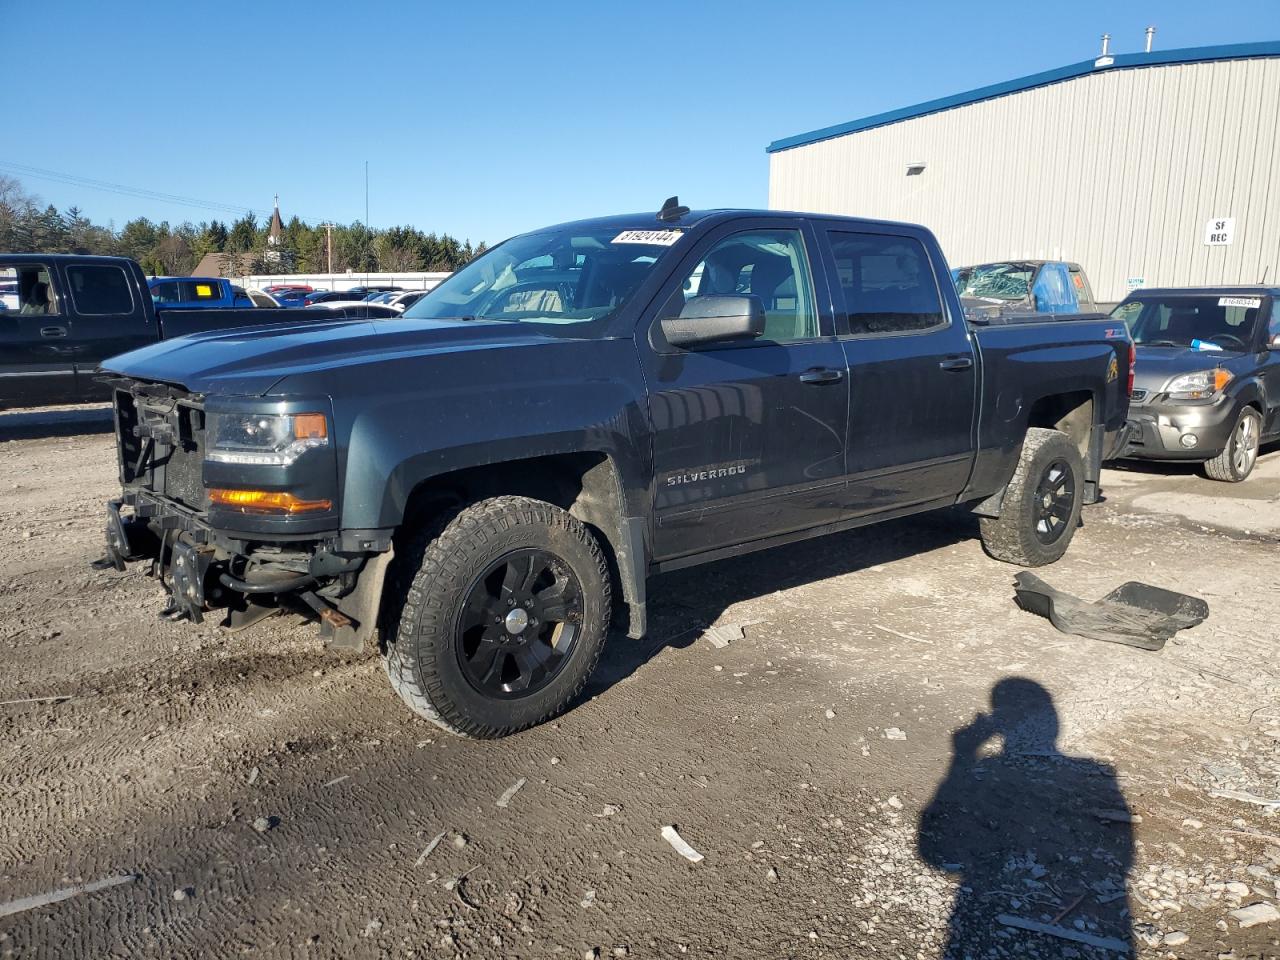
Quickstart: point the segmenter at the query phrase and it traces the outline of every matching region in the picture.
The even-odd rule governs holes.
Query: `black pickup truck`
[[[115,402],[123,497],[108,505],[108,559],[118,566],[145,559],[169,591],[168,616],[197,619],[213,608],[239,626],[284,606],[312,612],[330,646],[358,650],[377,635],[392,684],[413,711],[458,734],[493,738],[534,724],[565,708],[595,666],[619,595],[631,638],[645,634],[647,576],[912,513],[963,504],[978,513],[985,548],[996,558],[1029,566],[1052,562],[1066,550],[1085,504],[1098,500],[1100,463],[1121,442],[1133,348],[1123,324],[1103,318],[968,325],[933,235],[916,225],[777,212],[688,210],[669,201],[661,213],[583,220],[512,238],[460,270],[396,320],[326,323],[203,334],[142,349],[106,362]]]
[[[156,309],[144,274],[139,264],[130,258],[64,254],[0,254],[0,409],[62,403],[111,400],[111,390],[95,378],[97,369],[104,359],[157,341],[209,330],[234,328],[286,320],[285,312],[252,307],[217,309]],[[286,319],[295,323],[304,318],[292,313]],[[353,315],[358,311],[344,311],[335,315]]]

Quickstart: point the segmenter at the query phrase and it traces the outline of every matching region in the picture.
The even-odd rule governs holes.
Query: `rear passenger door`
[[[848,475],[848,509],[855,516],[955,498],[966,484],[975,452],[974,419],[978,373],[972,344],[963,317],[951,310],[940,286],[947,274],[930,257],[924,235],[907,228],[879,229],[870,225],[856,230],[833,226],[825,232],[833,291],[837,296],[837,327],[849,370]]]
[[[110,399],[110,390],[96,381],[96,371],[102,360],[155,341],[159,337],[155,326],[135,290],[134,280],[122,265],[108,262],[67,263],[64,273],[69,301],[74,312],[72,320],[75,348],[76,375],[81,399]]]

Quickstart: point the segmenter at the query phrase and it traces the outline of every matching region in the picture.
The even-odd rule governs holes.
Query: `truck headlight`
[[[1165,392],[1170,400],[1194,400],[1209,399],[1222,391],[1234,376],[1228,371],[1219,368],[1177,376],[1166,385]]]
[[[308,450],[329,445],[326,416],[321,413],[273,414],[211,413],[207,434],[210,440],[205,456],[206,460],[220,463],[289,466]]]

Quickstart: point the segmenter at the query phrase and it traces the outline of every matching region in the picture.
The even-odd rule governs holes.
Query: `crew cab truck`
[[[456,273],[393,322],[345,322],[203,334],[138,350],[103,364],[114,389],[123,496],[108,506],[107,558],[116,565],[145,560],[169,591],[167,615],[197,620],[212,611],[241,626],[284,605],[313,613],[329,645],[357,651],[376,638],[392,685],[414,712],[457,734],[492,738],[538,723],[566,708],[591,674],[615,613],[633,639],[645,634],[648,575],[958,503],[978,513],[985,548],[995,558],[1029,566],[1052,562],[1064,553],[1125,423],[1131,344],[1123,325],[1107,319],[968,325],[934,237],[922,226],[770,211],[690,211],[672,200],[658,213],[568,223],[507,240]]]
[[[256,306],[246,293],[235,286],[228,279],[213,277],[154,277],[147,280],[153,302],[159,307],[166,309],[209,309]]]
[[[1249,476],[1257,461],[1260,444],[1280,438],[1280,313],[1276,306],[1280,288],[1264,286],[1225,286],[1188,288],[1151,288],[1135,291],[1113,310],[1113,318],[1127,325],[1135,341],[1137,361],[1126,444],[1119,456],[1134,459],[1201,462],[1209,479],[1239,483]]]
[[[218,280],[218,293],[229,302],[246,302],[242,308],[166,309],[153,301],[152,290],[140,266],[130,258],[61,254],[0,254],[0,290],[12,290],[0,296],[0,409],[109,400],[112,391],[95,377],[98,366],[104,359],[151,343],[195,332],[267,324],[284,312],[266,312],[235,296],[226,280]],[[215,281],[201,279],[190,282],[191,294],[196,295]],[[360,311],[348,310],[337,315],[357,315]]]

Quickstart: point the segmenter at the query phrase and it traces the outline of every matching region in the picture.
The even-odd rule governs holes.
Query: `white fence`
[[[239,278],[240,284],[246,288],[261,289],[277,284],[292,284],[307,285],[332,291],[340,291],[359,286],[384,285],[398,286],[407,290],[432,289],[449,276],[449,272],[356,273],[344,273],[279,274],[244,276]]]

